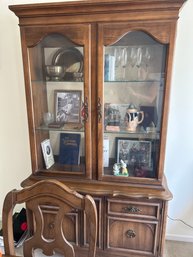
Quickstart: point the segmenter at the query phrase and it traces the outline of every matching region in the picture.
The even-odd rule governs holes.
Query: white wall
[[[182,219],[190,225],[193,226],[193,33],[192,29],[193,25],[193,0],[188,0],[183,7],[180,13],[180,17],[178,25],[173,73],[173,74],[169,120],[166,159],[165,171],[168,179],[168,183],[174,197],[172,201],[169,204],[169,215],[174,218]],[[168,220],[167,232],[168,238],[174,239],[189,240],[193,242],[193,229],[192,229],[180,222],[176,222]]]
[[[182,219],[193,226],[193,177],[192,173],[193,169],[193,139],[192,135],[193,125],[193,120],[192,116],[193,108],[193,34],[192,30],[193,22],[193,0],[188,0],[181,11],[178,26],[176,47],[171,97],[168,131],[165,172],[168,178],[168,184],[175,198],[169,204],[169,215],[174,218]],[[20,38],[17,18],[8,8],[8,4],[13,4],[32,3],[32,0],[0,0],[0,87],[1,91],[0,96],[0,193],[0,211],[2,208],[2,203],[5,195],[8,190],[19,187],[21,181],[30,175],[31,168],[27,122],[25,97],[23,75],[20,42]],[[181,223],[168,220],[167,233],[167,238],[193,241],[193,230]],[[53,0],[37,1],[35,2],[54,2]]]

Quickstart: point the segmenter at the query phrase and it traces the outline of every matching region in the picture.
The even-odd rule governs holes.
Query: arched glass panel
[[[137,177],[156,178],[158,173],[158,159],[160,148],[160,134],[162,118],[163,100],[165,81],[165,71],[167,46],[160,43],[147,34],[141,31],[134,31],[126,34],[113,45],[104,47],[104,158],[103,163],[104,169],[103,176]]]
[[[63,35],[52,33],[43,38],[38,44],[32,47],[28,48],[31,82],[31,99],[33,107],[32,116],[33,118],[30,122],[34,123],[32,127],[36,130],[30,132],[35,134],[33,145],[37,149],[36,164],[36,170],[41,171],[47,170],[54,172],[70,173],[72,175],[83,175],[85,172],[85,141],[84,118],[82,114],[82,109],[84,98],[84,47],[73,42]]]

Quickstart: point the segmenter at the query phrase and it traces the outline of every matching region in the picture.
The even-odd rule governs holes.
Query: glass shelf
[[[121,136],[122,135],[127,135],[128,138],[150,139],[156,140],[160,139],[160,133],[158,132],[149,132],[151,133],[143,132],[130,133],[126,130],[120,129],[120,131],[116,131],[104,130],[104,133],[107,134],[114,134],[118,135],[117,134]]]
[[[150,80],[106,80],[103,82],[108,83],[134,83],[132,82],[139,83],[154,83],[161,82],[159,83],[163,82],[164,78],[160,79]]]
[[[63,82],[68,82],[68,83],[72,82],[75,83],[73,82],[77,83],[80,82],[78,83],[82,82],[83,84],[83,81],[69,80],[64,80],[60,79],[62,80],[44,80],[47,82],[52,82],[56,83]]]
[[[74,83],[78,84],[83,85],[84,81],[67,80],[48,80],[44,79],[40,80],[41,79],[35,79],[37,80],[32,80],[32,83],[41,83],[43,82],[49,85],[50,84],[52,85],[56,83],[59,84],[61,83],[62,84],[66,83],[71,84],[69,83]]]
[[[75,124],[71,125],[73,124],[66,124],[60,127],[61,128],[50,127],[43,125],[39,127],[36,128],[36,130],[53,131],[58,131],[61,132],[59,131],[63,132],[61,131],[77,132],[84,132],[84,125],[78,124],[77,125]]]

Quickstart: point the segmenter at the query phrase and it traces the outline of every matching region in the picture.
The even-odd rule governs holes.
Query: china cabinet
[[[146,256],[158,257],[163,256],[168,201],[172,198],[164,174],[164,165],[169,97],[176,27],[179,12],[184,0],[149,0],[145,1],[117,0],[96,0],[38,4],[14,5],[8,7],[19,17],[25,83],[31,152],[32,174],[22,182],[22,186],[32,185],[35,181],[50,178],[55,178],[84,194],[91,194],[96,201],[98,213],[98,229],[97,256],[131,256],[135,257]],[[69,221],[69,226],[64,228],[65,236],[77,245],[78,256],[84,256],[87,245],[87,225],[83,214],[75,210],[66,217]],[[52,238],[52,230],[56,212],[53,206],[44,208],[44,219],[47,224],[47,229],[44,233],[46,238]]]

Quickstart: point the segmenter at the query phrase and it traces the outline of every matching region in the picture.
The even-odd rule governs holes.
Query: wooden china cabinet
[[[8,6],[19,17],[28,117],[32,167],[32,175],[22,182],[23,187],[44,179],[53,178],[57,179],[83,194],[91,194],[95,199],[98,210],[98,227],[97,256],[127,257],[163,256],[163,252],[167,214],[167,203],[172,198],[164,174],[164,164],[168,110],[172,64],[177,18],[184,0],[141,0],[135,1],[125,0],[84,1],[19,5]],[[87,226],[83,214],[75,210],[66,217],[69,221],[69,226],[64,228],[65,236],[77,245],[78,256],[84,256],[87,245]],[[55,215],[54,206],[47,206],[44,210],[44,218],[48,228],[44,233],[46,238],[52,238]],[[42,144],[46,148],[44,158]]]

